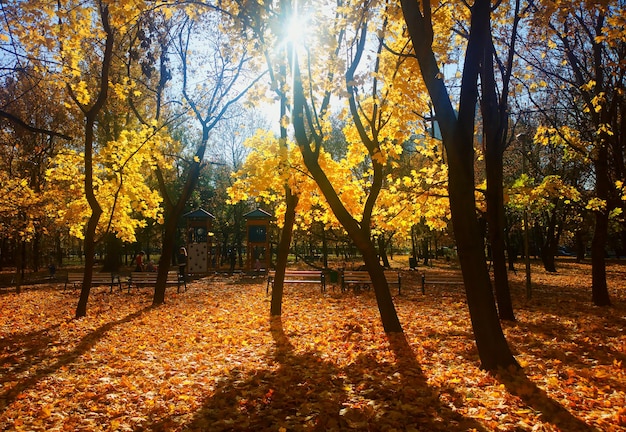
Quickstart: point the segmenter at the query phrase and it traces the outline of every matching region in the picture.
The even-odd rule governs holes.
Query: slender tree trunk
[[[323,222],[321,224],[320,222],[321,228],[322,246],[323,266],[326,270],[328,267],[328,248],[326,231]]]
[[[33,268],[32,266],[34,272],[38,272],[41,266],[41,234],[38,230],[34,236],[32,243],[32,258]]]
[[[152,306],[157,306],[165,303],[166,284],[167,278],[175,248],[176,243],[177,225],[178,217],[174,211],[166,217],[162,240],[162,246],[161,255],[157,271],[157,281],[153,298]]]
[[[382,167],[373,160],[373,178],[369,196],[360,222],[356,221],[341,201],[332,184],[319,164],[318,155],[311,147],[304,121],[306,99],[304,95],[299,67],[296,59],[294,66],[294,97],[293,122],[296,140],[300,148],[304,162],[309,172],[316,182],[335,216],[363,256],[364,262],[371,279],[377,302],[382,324],[385,332],[403,332],[384,273],[377,256],[376,249],[371,238],[370,222],[371,218],[371,210],[382,185]],[[320,142],[315,143],[319,149]]]
[[[282,304],[284,289],[284,277],[291,243],[294,221],[295,223],[295,212],[297,205],[299,199],[297,195],[293,194],[290,189],[286,186],[286,207],[283,227],[280,240],[277,251],[277,261],[276,263],[274,283],[272,291],[270,312],[271,316],[280,316],[282,312]]]
[[[25,245],[24,241],[20,240],[17,242],[16,255],[16,270],[14,279],[15,281],[15,285],[16,293],[19,294],[21,293],[21,287],[23,283],[25,261],[24,257]]]
[[[105,257],[102,272],[118,272],[120,268],[121,262],[121,253],[123,245],[121,240],[117,238],[114,234],[110,233],[106,235],[106,255]]]
[[[608,209],[600,209],[595,212],[595,228],[591,248],[592,272],[592,300],[595,305],[600,306],[607,306],[611,305],[606,278],[605,248],[608,236]],[[608,175],[608,152],[605,144],[598,143],[599,150],[594,163],[596,175],[596,194],[598,198],[608,200],[610,181]]]
[[[89,110],[85,110],[85,129],[84,148],[85,178],[84,182],[86,198],[91,210],[85,233],[84,245],[85,257],[85,268],[80,296],[75,315],[77,319],[86,316],[95,259],[95,252],[96,230],[103,211],[95,196],[93,177],[93,154],[94,132],[96,117],[104,106],[108,97],[109,75],[113,54],[114,35],[110,26],[108,6],[100,4],[99,10],[103,28],[106,34],[105,46],[101,69],[100,86],[97,99]]]
[[[378,254],[381,260],[382,260],[382,264],[384,268],[390,268],[390,262],[388,257],[386,253],[386,250],[387,242],[386,242],[383,234],[382,234],[377,238],[378,246]]]
[[[512,304],[508,280],[506,257],[506,250],[504,238],[504,211],[503,188],[503,169],[501,156],[495,155],[486,156],[487,188],[487,207],[488,233],[490,242],[494,275],[494,283],[499,315],[500,319],[512,321],[515,321],[515,317]],[[490,154],[489,150],[485,153]]]
[[[557,207],[556,204],[549,219],[546,234],[541,251],[541,257],[544,268],[547,272],[557,272],[556,265],[555,256],[558,249],[558,237],[556,223],[557,225]]]
[[[166,198],[166,218],[162,242],[162,254],[159,261],[156,284],[153,299],[153,306],[157,306],[165,303],[165,294],[167,283],[167,275],[170,269],[176,243],[176,237],[178,221],[182,215],[186,204],[194,189],[200,176],[200,172],[203,166],[202,162],[207,146],[210,130],[205,126],[203,126],[201,142],[197,149],[186,179],[184,186],[175,204],[170,200]],[[157,169],[157,176],[159,180],[159,185],[162,197],[168,197],[168,189],[160,172]]]
[[[87,312],[87,306],[90,293],[92,279],[95,259],[96,231],[100,217],[103,212],[95,196],[93,182],[93,143],[94,139],[93,135],[95,119],[88,116],[86,128],[85,147],[85,193],[92,212],[88,221],[85,233],[84,243],[85,265],[81,290],[75,316],[78,318],[86,316]]]

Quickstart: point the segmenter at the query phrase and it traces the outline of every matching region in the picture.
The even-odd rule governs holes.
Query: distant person
[[[177,260],[179,268],[179,274],[184,277],[186,273],[186,268],[188,257],[188,255],[185,247],[180,247],[178,254]]]
[[[143,260],[145,253],[144,251],[140,251],[136,256],[135,258],[135,262],[136,266],[134,271],[136,272],[140,272],[144,271],[144,267]]]
[[[150,260],[148,260],[146,264],[145,268],[147,272],[156,272],[157,269],[153,262]]]

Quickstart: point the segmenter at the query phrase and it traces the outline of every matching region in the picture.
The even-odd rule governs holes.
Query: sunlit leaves
[[[133,131],[126,130],[121,133],[119,139],[107,142],[99,151],[95,158],[95,193],[106,215],[101,221],[101,232],[110,229],[125,241],[134,241],[136,229],[145,226],[145,218],[159,221],[162,217],[160,203],[162,199],[158,193],[147,185],[146,178],[156,161],[153,155],[165,153],[158,146],[166,146],[170,141],[166,135],[155,133],[150,126]],[[84,224],[89,214],[89,207],[84,197],[83,182],[79,181],[84,175],[81,167],[82,155],[73,151],[66,151],[60,153],[53,161],[53,166],[47,173],[52,190],[50,194],[55,196],[60,209],[58,215],[70,228],[73,235],[82,238]]]
[[[504,329],[513,344],[526,374],[488,373],[479,369],[462,289],[448,286],[430,287],[427,297],[419,293],[419,281],[405,274],[403,294],[395,299],[405,330],[406,346],[385,335],[377,317],[374,294],[331,291],[323,295],[309,286],[288,285],[282,319],[269,320],[263,281],[209,278],[193,283],[185,294],[175,295],[162,308],[150,308],[150,290],[108,294],[108,287],[95,288],[89,317],[75,321],[69,314],[76,295],[48,286],[0,296],[0,393],[3,406],[0,428],[4,430],[112,430],[162,429],[171,430],[260,430],[349,429],[404,430],[412,427],[428,430],[449,430],[452,425],[464,430],[572,431],[590,429],[620,432],[626,425],[623,358],[626,340],[619,323],[624,311],[619,305],[600,314],[586,303],[584,285],[590,283],[589,264],[569,264],[556,275],[532,268],[537,289],[534,301],[523,301],[523,273],[510,274],[518,321]],[[620,287],[623,265],[609,265],[609,280],[622,300],[624,295]]]

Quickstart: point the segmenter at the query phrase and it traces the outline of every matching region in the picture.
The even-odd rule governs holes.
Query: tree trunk
[[[586,253],[586,249],[584,237],[584,233],[582,229],[578,229],[575,234],[576,254],[576,262],[579,263],[583,261],[585,257]]]
[[[162,240],[162,248],[157,271],[157,281],[155,288],[152,305],[155,306],[161,305],[165,303],[166,283],[168,273],[171,267],[172,255],[173,257],[175,251],[178,215],[177,216],[174,211],[166,217]]]
[[[89,218],[86,229],[84,241],[85,265],[80,296],[75,315],[78,318],[86,316],[87,312],[87,305],[90,293],[91,286],[95,261],[96,231],[100,217],[103,212],[94,194],[93,179],[93,142],[94,124],[95,112],[93,117],[88,117],[86,126],[85,149],[85,191],[86,197],[92,212]]]
[[[385,241],[384,234],[380,234],[377,239],[378,245],[378,252],[379,256],[382,261],[382,264],[384,268],[391,268],[390,264],[389,259],[386,253],[387,242]]]
[[[162,254],[159,261],[156,284],[153,299],[153,306],[157,306],[165,303],[165,294],[167,283],[167,277],[171,264],[175,246],[178,221],[183,213],[187,201],[191,195],[198,181],[206,148],[210,129],[204,126],[203,127],[201,143],[197,149],[187,176],[185,183],[175,204],[169,199],[168,189],[161,175],[157,168],[157,176],[159,179],[159,188],[166,204],[166,219],[163,233],[162,244]]]
[[[16,258],[16,270],[14,279],[15,281],[15,285],[16,293],[19,294],[21,293],[21,287],[23,283],[24,274],[25,258],[24,259],[25,251],[25,242],[19,239],[16,253],[17,251]]]
[[[121,264],[121,257],[122,249],[123,245],[121,240],[117,238],[114,234],[110,233],[106,236],[106,253],[105,257],[102,272],[118,272],[120,268]]]
[[[294,107],[292,116],[296,140],[301,151],[305,165],[320,189],[335,216],[363,256],[364,262],[371,279],[376,297],[382,324],[385,332],[403,332],[383,270],[379,263],[375,247],[371,238],[371,211],[382,186],[382,166],[373,159],[372,166],[374,172],[369,196],[365,205],[361,222],[356,221],[343,204],[332,184],[319,164],[318,155],[311,147],[304,120],[306,99],[305,98],[297,59],[294,63]],[[316,143],[318,150],[320,143]]]
[[[485,158],[486,162],[487,182],[487,191],[486,195],[487,205],[488,234],[491,247],[492,260],[494,272],[494,283],[499,315],[500,319],[512,321],[516,321],[513,309],[508,281],[507,265],[506,260],[506,248],[504,238],[504,211],[503,188],[503,170],[501,153],[497,150],[491,152],[488,147]]]
[[[286,186],[286,207],[283,227],[280,240],[278,244],[274,283],[272,291],[270,312],[271,316],[280,316],[282,312],[282,302],[284,290],[284,278],[291,241],[292,237],[293,227],[295,220],[295,212],[299,199],[298,195],[292,194],[290,189]]]
[[[605,248],[608,236],[608,210],[604,208],[595,211],[595,228],[591,248],[592,272],[592,300],[595,305],[600,306],[607,306],[611,305],[606,278]],[[608,175],[608,153],[606,145],[602,143],[598,143],[598,153],[594,162],[596,177],[596,193],[597,197],[604,200],[608,200],[610,181]]]
[[[75,315],[77,319],[86,316],[88,299],[89,297],[93,273],[93,268],[95,260],[95,251],[96,231],[100,217],[103,211],[95,196],[93,180],[93,151],[95,120],[98,114],[106,102],[108,95],[109,75],[113,53],[114,34],[110,26],[108,6],[100,4],[100,14],[103,28],[106,34],[105,49],[103,55],[99,90],[97,99],[89,110],[85,110],[85,106],[80,108],[85,111],[85,136],[84,146],[85,178],[84,182],[86,199],[92,212],[87,223],[84,242],[85,260],[85,268],[80,296]]]
[[[546,233],[541,252],[541,257],[544,268],[547,272],[557,272],[555,258],[558,248],[558,241],[559,235],[557,232],[557,206],[556,204],[550,216]]]
[[[471,26],[464,65],[458,116],[455,112],[446,89],[431,46],[433,29],[429,21],[422,15],[419,3],[408,0],[401,0],[402,9],[422,75],[432,101],[439,124],[449,161],[449,191],[452,220],[465,287],[471,320],[482,368],[489,370],[510,366],[519,367],[508,346],[500,324],[487,269],[483,242],[476,216],[474,189],[474,156],[473,145],[475,110],[478,94],[478,84],[479,64],[490,34],[490,2],[486,0],[475,0],[472,9]]]
[[[320,223],[321,227],[322,246],[323,266],[326,270],[328,267],[328,248],[326,231],[323,222]]]

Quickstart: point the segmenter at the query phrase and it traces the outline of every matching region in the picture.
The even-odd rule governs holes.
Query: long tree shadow
[[[517,396],[528,406],[541,413],[541,416],[543,420],[559,427],[559,430],[571,432],[576,432],[593,431],[597,430],[576,417],[561,405],[552,399],[525,375],[523,371],[509,372],[511,371],[504,371],[496,377],[507,389],[510,394]]]
[[[275,342],[275,348],[270,359],[268,368],[251,371],[246,373],[237,368],[233,369],[228,376],[220,381],[212,396],[206,400],[203,406],[186,426],[184,430],[197,431],[276,431],[280,426],[290,430],[330,430],[339,428],[339,412],[346,397],[343,380],[340,372],[335,365],[322,359],[314,353],[295,353],[293,347],[284,333],[280,318],[274,318],[271,323],[271,333]],[[147,427],[148,430],[159,431],[169,430],[177,424],[177,419],[170,417]]]
[[[43,329],[25,333],[17,333],[7,337],[0,338],[0,385],[13,380],[12,379],[15,375],[19,374],[32,367],[33,363],[50,354],[48,351],[52,346],[58,346],[60,342],[55,344],[53,338],[50,333],[60,328],[61,324],[55,324]],[[10,367],[10,373],[4,369]]]
[[[106,323],[82,338],[75,348],[68,352],[64,352],[60,354],[55,362],[47,366],[40,368],[26,378],[20,379],[15,379],[15,374],[21,370],[25,370],[26,366],[37,366],[30,362],[15,370],[11,374],[4,378],[5,382],[12,381],[18,381],[12,387],[0,395],[0,411],[4,409],[16,400],[19,394],[34,386],[43,379],[53,374],[61,368],[72,363],[82,355],[94,347],[97,342],[102,339],[104,335],[116,326],[129,322],[139,317],[146,311],[150,309],[149,306],[128,315],[118,320]],[[34,344],[32,350],[45,350],[48,346],[44,344],[45,340],[40,343]],[[35,359],[42,356],[36,355],[33,351],[30,358]]]
[[[410,426],[416,427],[420,430],[433,431],[465,431],[470,430],[483,431],[487,430],[474,419],[465,417],[441,402],[438,391],[429,385],[416,356],[403,333],[396,334],[388,334],[387,339],[396,359],[395,367],[397,371],[392,377],[396,378],[391,380],[380,377],[379,381],[381,397],[377,399],[382,403],[392,403],[392,409],[384,413],[380,420],[381,425],[387,425],[391,421],[393,426],[402,430]],[[375,364],[369,364],[367,369],[375,368]],[[375,429],[379,429],[376,421],[372,425]],[[447,393],[453,393],[452,389],[447,389]]]
[[[219,382],[214,392],[183,428],[190,431],[275,431],[282,427],[295,431],[358,430],[405,430],[409,428],[432,431],[465,431],[469,429],[484,430],[478,422],[465,418],[440,404],[437,395],[428,385],[411,350],[403,336],[390,342],[397,358],[396,368],[401,379],[390,377],[388,364],[382,364],[373,356],[363,355],[345,369],[323,359],[315,352],[298,353],[285,333],[280,318],[272,318],[270,330],[275,343],[267,368],[246,372],[234,368],[228,376]],[[147,430],[164,431],[180,425],[181,419],[169,417],[147,426]]]

